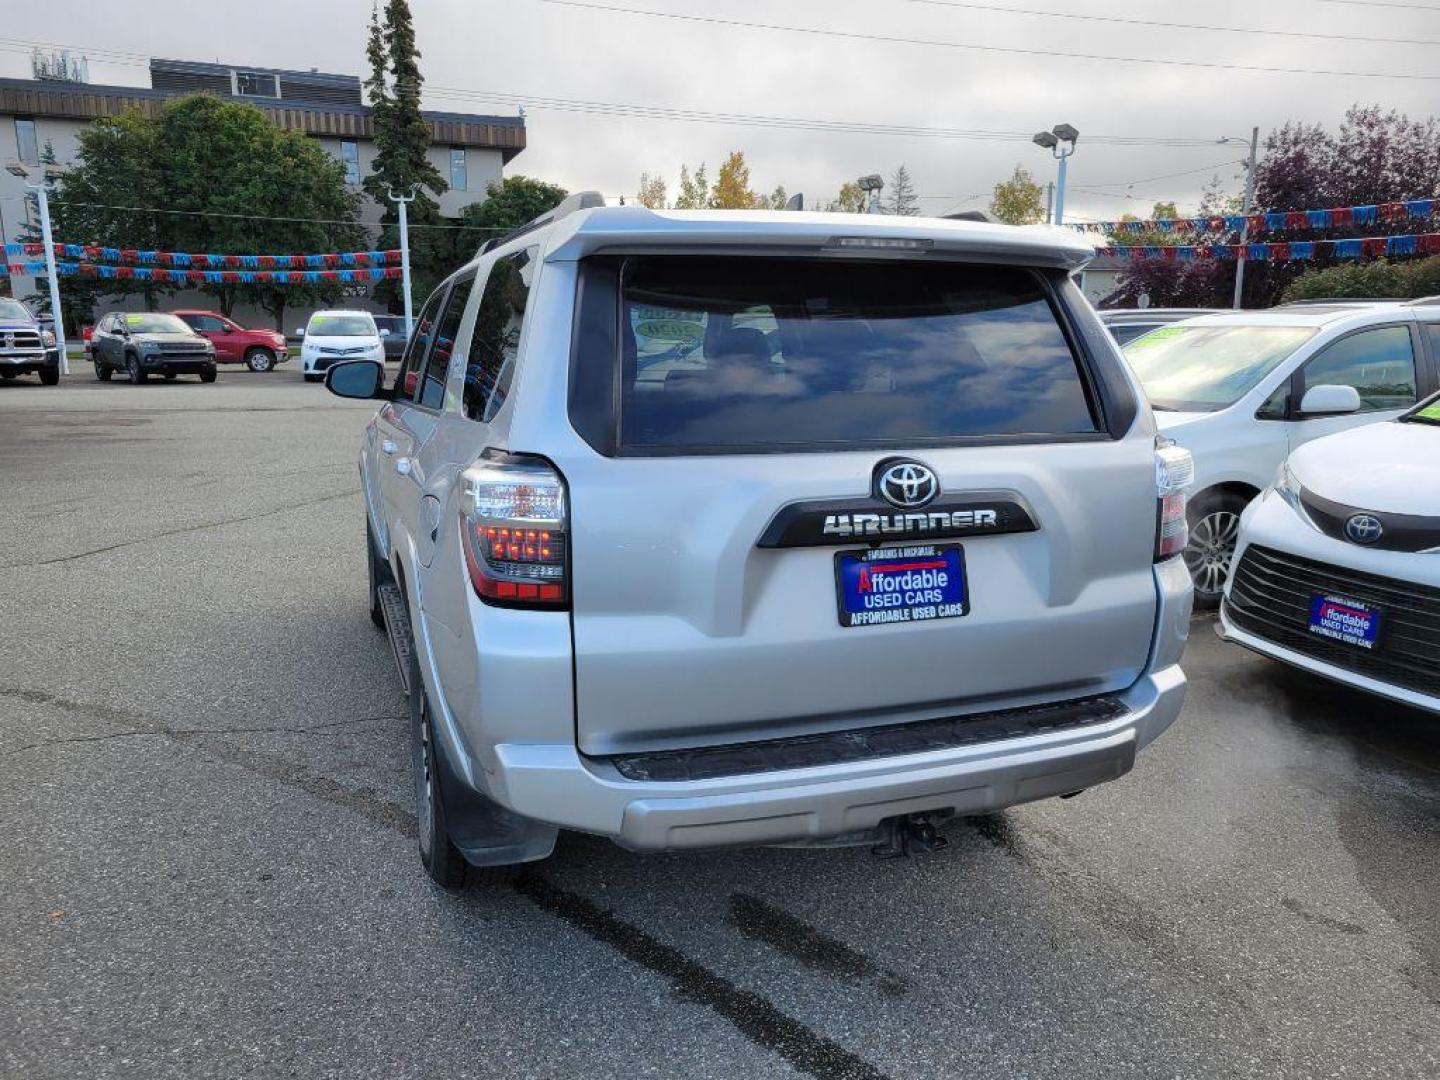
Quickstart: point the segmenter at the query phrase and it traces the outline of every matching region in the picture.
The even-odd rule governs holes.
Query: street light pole
[[[416,199],[416,189],[412,186],[407,197],[396,195],[393,189],[387,186],[388,198],[398,204],[398,211],[402,264],[402,284],[406,339],[408,340],[412,330],[412,301],[408,233],[407,205]]]
[[[41,222],[42,243],[44,248],[53,331],[58,351],[59,372],[69,374],[67,347],[60,304],[60,296],[47,192],[48,172],[59,166],[43,166],[39,183],[28,182],[29,172],[22,163],[12,162],[7,165],[7,171],[25,181],[25,188],[36,195]]]
[[[1068,124],[1058,124],[1050,131],[1041,132],[1035,135],[1032,141],[1043,148],[1048,149],[1059,162],[1054,204],[1053,225],[1063,225],[1064,202],[1068,159],[1074,153],[1079,133],[1076,128]]]
[[[1241,308],[1248,235],[1249,216],[1252,210],[1258,149],[1258,137],[1259,129],[1257,125],[1252,130],[1249,156],[1246,163],[1246,183],[1242,205],[1242,214],[1244,218],[1236,262],[1236,271],[1232,307],[1237,310]]]

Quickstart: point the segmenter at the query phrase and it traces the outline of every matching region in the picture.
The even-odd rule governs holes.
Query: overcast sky
[[[1334,127],[1351,102],[1374,102],[1419,116],[1433,113],[1440,84],[1440,0],[1398,0],[1389,4],[1329,0],[990,0],[729,0],[583,0],[587,7],[534,0],[412,0],[430,109],[514,115],[514,94],[527,101],[528,147],[508,170],[614,196],[634,193],[641,171],[664,175],[673,194],[681,163],[717,165],[734,148],[745,151],[757,191],[783,185],[814,203],[832,197],[842,181],[907,164],[927,212],[986,205],[991,187],[1021,162],[1043,182],[1054,175],[1054,161],[1027,141],[772,128],[578,113],[541,103],[553,99],[895,126],[1026,133],[1068,121],[1082,133],[1071,167],[1067,217],[1110,218],[1171,198],[1190,211],[1213,174],[1238,192],[1240,145],[1128,146],[1087,140],[1087,136],[1218,138],[1299,119]],[[362,74],[369,0],[252,0],[227,4],[165,0],[48,0],[14,5],[0,49],[0,74],[29,76],[28,54],[15,39],[37,40],[90,53],[92,82],[147,85],[146,56]],[[1346,74],[1294,74],[1079,58],[1078,54],[1339,72]],[[1249,33],[1152,27],[1012,11],[1013,9],[1247,29]],[[770,24],[757,28],[594,10],[600,6]],[[1063,54],[1049,56],[878,40],[876,36]],[[1429,78],[1370,78],[1355,73],[1418,74]],[[1334,40],[1288,35],[1275,31],[1336,35]],[[856,35],[787,32],[778,26]],[[1398,44],[1359,41],[1365,37],[1400,39]],[[1190,175],[1125,185],[1183,171]]]

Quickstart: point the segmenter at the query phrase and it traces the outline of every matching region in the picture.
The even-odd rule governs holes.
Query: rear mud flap
[[[544,859],[552,853],[558,834],[558,828],[517,815],[471,787],[453,765],[445,738],[435,739],[440,794],[443,801],[446,826],[451,841],[470,864],[478,866],[507,865]],[[405,600],[398,584],[390,582],[379,586],[378,593],[389,638],[405,693],[424,692],[423,687],[410,686],[414,649],[412,628]]]

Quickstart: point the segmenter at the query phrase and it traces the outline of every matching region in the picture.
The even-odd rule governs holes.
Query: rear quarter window
[[[626,260],[619,277],[619,441],[621,448],[667,450],[747,450],[927,443],[986,436],[1082,436],[1099,430],[1087,381],[1041,277],[1022,268],[951,263],[700,256],[641,256]]]

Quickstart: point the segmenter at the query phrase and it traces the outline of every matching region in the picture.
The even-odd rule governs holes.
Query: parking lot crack
[[[0,686],[0,696],[58,709],[69,714],[112,723],[125,723],[126,730],[61,737],[36,741],[6,751],[1,757],[10,757],[35,749],[140,737],[182,738],[188,736],[242,734],[283,734],[317,736],[328,735],[342,729],[368,723],[401,721],[407,717],[393,714],[359,716],[311,724],[272,723],[260,725],[229,725],[214,727],[184,727],[160,724],[142,712],[96,703],[80,702],[39,691]]]
[[[0,569],[11,569],[47,566],[68,563],[175,536],[186,535],[273,516],[296,510],[306,509],[340,499],[351,497],[360,491],[358,487],[307,501],[273,508],[253,514],[224,519],[166,531],[81,552],[27,563],[5,563]]]

